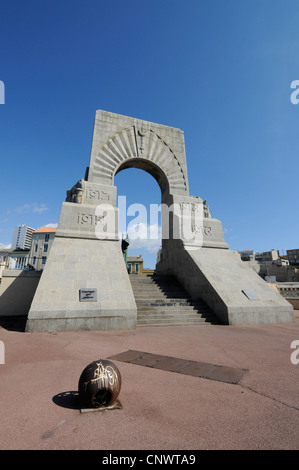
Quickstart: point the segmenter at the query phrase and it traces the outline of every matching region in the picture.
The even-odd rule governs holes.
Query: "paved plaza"
[[[170,327],[139,327],[135,330],[64,332],[53,333],[39,332],[28,333],[0,327],[0,338],[5,347],[5,363],[0,365],[0,392],[1,398],[0,421],[0,449],[87,450],[207,450],[230,449],[299,449],[299,392],[298,365],[292,363],[291,358],[299,358],[290,343],[299,339],[299,311],[295,311],[296,322],[286,324],[233,326],[215,325]],[[121,371],[122,385],[119,397],[121,408],[81,414],[77,392],[79,377],[85,366],[94,360],[111,358]],[[153,367],[153,357],[161,360],[159,367]],[[205,375],[204,365],[209,371],[216,370],[217,374]],[[132,351],[138,352],[139,358],[135,359]],[[235,371],[237,379],[232,380]]]

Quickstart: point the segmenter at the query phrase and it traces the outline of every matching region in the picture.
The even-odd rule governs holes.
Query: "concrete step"
[[[157,299],[151,298],[153,299],[135,299],[137,304],[139,308],[143,308],[148,306],[151,307],[157,307],[161,306],[176,307],[189,306],[193,306],[193,304],[191,301],[182,299]]]
[[[137,326],[144,326],[167,325],[206,325],[214,323],[212,319],[202,317],[198,316],[199,317],[180,315],[175,316],[165,315],[161,315],[157,316],[148,314],[143,316],[138,316],[137,321]]]
[[[136,300],[137,299],[148,299],[150,300],[155,298],[164,299],[182,299],[183,302],[186,298],[186,292],[183,296],[183,293],[180,297],[179,293],[174,293],[171,295],[163,295],[163,293],[155,292],[144,292],[134,293],[134,290],[133,292]]]
[[[171,312],[172,310],[177,311],[178,309],[181,313],[184,312],[192,312],[204,314],[210,313],[208,308],[200,308],[200,309],[192,305],[167,304],[165,303],[163,304],[157,304],[159,305],[151,304],[143,304],[141,305],[137,304],[137,308],[138,312],[149,311],[149,310],[154,312],[167,311]]]
[[[170,321],[157,320],[159,321],[150,320],[152,321],[148,322],[137,321],[137,327],[145,327],[166,326],[197,326],[201,327],[207,325],[212,325],[212,323],[208,322],[190,322],[192,321],[186,322],[185,320],[181,321],[172,320]]]
[[[208,316],[207,317],[199,314],[194,314],[182,313],[182,311],[165,312],[154,313],[149,311],[138,314],[138,321],[144,321],[149,322],[153,320],[158,321],[158,320],[165,321],[177,320],[182,321],[188,322],[192,321],[201,323],[202,322],[209,322],[213,321],[213,318]]]
[[[140,275],[130,275],[130,279],[137,307],[137,326],[152,326],[175,325],[202,325],[219,323],[206,304],[202,301],[194,302],[180,283],[172,276]]]

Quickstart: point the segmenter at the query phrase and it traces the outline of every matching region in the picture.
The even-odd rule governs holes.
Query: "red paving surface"
[[[5,364],[0,364],[0,450],[21,450],[139,450],[299,449],[299,366],[291,363],[291,353],[299,359],[291,345],[294,340],[299,340],[299,311],[295,311],[296,322],[287,324],[247,326],[213,326],[157,327],[139,328],[135,330],[51,333],[24,333],[0,328],[0,338],[5,344]],[[114,360],[121,373],[122,386],[119,398],[123,409],[86,413],[80,412],[77,394],[78,380],[85,366],[94,360],[105,359],[130,350],[134,350],[232,368],[249,369],[238,385]]]

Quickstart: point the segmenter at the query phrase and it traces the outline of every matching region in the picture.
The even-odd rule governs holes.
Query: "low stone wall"
[[[32,271],[10,270],[3,270],[0,288],[0,317],[7,316],[19,316],[28,314],[33,298],[41,276],[42,271]]]
[[[293,308],[297,310],[299,309],[299,285],[298,281],[293,283],[279,283],[277,284],[277,288],[279,292],[288,302],[292,304]]]

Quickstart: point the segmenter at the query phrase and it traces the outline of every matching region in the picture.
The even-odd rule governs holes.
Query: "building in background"
[[[259,253],[254,252],[256,251],[251,250],[247,250],[239,251],[240,256],[243,261],[251,261],[255,260],[259,262],[264,262],[277,261],[279,262],[281,257],[280,256],[279,250],[276,250],[272,249],[272,250]]]
[[[25,269],[28,264],[28,258],[31,250],[18,248],[14,249],[9,249],[0,249],[0,277],[1,279],[1,274],[4,269],[15,269],[20,270]]]
[[[280,259],[280,255],[279,250],[275,250],[273,249],[269,251],[265,251],[261,253],[256,253],[255,258],[256,260],[261,262],[276,261]]]
[[[29,263],[31,268],[37,270],[43,270],[54,239],[55,238],[56,228],[42,227],[42,228],[35,230],[32,235],[32,240],[30,254],[30,259]]]
[[[9,255],[8,262],[8,267],[9,269],[13,269],[20,270],[27,269],[29,262],[30,249],[22,249],[18,248],[14,250],[11,250]]]
[[[128,256],[127,259],[127,265],[128,273],[131,274],[153,274],[155,270],[153,269],[148,269],[143,267],[143,259],[142,255],[138,255],[140,256]]]
[[[0,264],[4,264],[2,265],[7,266],[8,261],[10,254],[12,250],[9,248],[4,248],[0,249]]]
[[[299,249],[293,249],[291,250],[287,250],[287,256],[290,264],[295,264],[299,265]]]
[[[28,226],[29,225],[22,224],[14,228],[12,244],[11,249],[14,250],[19,249],[23,250],[27,250],[31,248],[32,235],[35,230],[35,229]]]
[[[251,250],[242,250],[244,251],[239,251],[240,256],[243,261],[250,261],[255,259],[255,252]]]
[[[272,250],[256,253],[254,251],[246,250],[238,252],[243,261],[247,261],[250,268],[251,268],[264,279],[268,282],[276,282],[280,283],[285,282],[299,282],[299,269],[296,269],[296,265],[299,265],[299,250],[287,250],[288,256],[280,255],[279,250]]]
[[[1,250],[0,248],[0,283],[1,281],[2,275],[2,271],[7,268],[8,264],[9,257],[10,255],[11,249],[6,248],[2,248]]]

